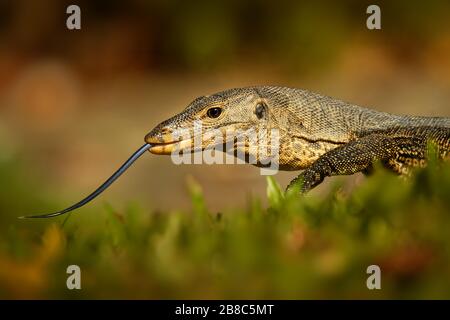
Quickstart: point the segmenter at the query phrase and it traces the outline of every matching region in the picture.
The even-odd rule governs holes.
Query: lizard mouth
[[[164,155],[171,154],[177,144],[183,142],[181,141],[173,141],[175,142],[159,143],[152,143],[150,149],[149,147],[149,152],[154,153],[152,154]]]
[[[174,150],[176,145],[182,142],[181,140],[175,140],[172,136],[170,131],[164,128],[157,130],[163,133],[161,134],[154,134],[155,128],[153,131],[146,135],[144,140],[152,146],[148,149],[151,153],[160,155],[169,154]]]
[[[205,147],[205,144],[210,146],[208,139],[204,140],[205,138],[204,134],[201,134],[190,137],[184,139],[174,140],[174,136],[173,136],[171,131],[167,130],[161,129],[162,133],[155,134],[151,132],[147,134],[144,140],[151,145],[148,150],[150,152],[154,154],[161,155],[169,155],[175,152],[185,151],[194,152],[201,150]],[[221,146],[226,141],[220,143]],[[196,145],[198,141],[199,145]]]
[[[144,140],[150,145],[149,152],[159,155],[169,155],[174,152],[178,152],[187,150],[192,151],[194,150],[194,141],[203,141],[201,134],[196,136],[190,137],[184,137],[184,139],[176,139],[172,134],[170,130],[161,129],[162,133],[156,135],[152,132],[147,135]]]
[[[192,143],[192,139],[187,139],[185,140],[179,140],[167,142],[152,142],[148,140],[145,140],[152,145],[149,149],[149,152],[159,155],[169,155],[176,150],[182,150],[186,149],[191,148]]]
[[[197,139],[195,138],[189,139],[172,141],[168,142],[161,142],[157,141],[153,142],[149,138],[145,141],[150,144],[149,152],[159,155],[169,155],[175,152],[183,152],[181,151],[195,152],[203,149],[203,143],[200,136],[197,140],[201,142],[199,146],[195,146],[194,141]]]

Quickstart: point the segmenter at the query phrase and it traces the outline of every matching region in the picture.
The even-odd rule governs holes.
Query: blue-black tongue
[[[111,176],[101,185],[93,192],[86,197],[80,201],[69,207],[63,210],[52,213],[39,215],[23,216],[19,217],[20,219],[33,218],[47,218],[59,216],[74,210],[81,207],[85,205],[102,193],[104,191],[118,178],[143,154],[151,147],[151,144],[147,143],[141,147]]]

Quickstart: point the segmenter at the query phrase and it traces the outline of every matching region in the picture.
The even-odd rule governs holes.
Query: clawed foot
[[[285,191],[285,195],[292,194],[298,195],[302,195],[306,193],[307,191],[304,186],[305,186],[304,182],[304,178],[302,174],[301,174],[290,182],[288,186],[286,187]]]
[[[293,193],[303,195],[310,191],[312,189],[323,181],[324,177],[323,175],[316,171],[308,169],[304,171],[290,182],[286,189],[285,194],[289,194]]]

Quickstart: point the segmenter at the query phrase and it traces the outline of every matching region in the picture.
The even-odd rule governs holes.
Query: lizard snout
[[[175,139],[173,135],[173,131],[171,128],[164,126],[160,124],[151,131],[145,136],[145,141],[152,146],[149,149],[149,151],[154,154],[164,155],[168,155],[172,153],[177,145],[182,144],[179,146],[186,146],[190,144],[190,141],[181,141],[181,139]]]
[[[172,130],[169,128],[164,126],[158,125],[145,136],[145,141],[150,144],[162,144],[175,142],[174,141],[172,134]]]

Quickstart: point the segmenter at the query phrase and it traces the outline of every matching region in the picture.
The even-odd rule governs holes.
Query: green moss
[[[380,169],[349,194],[336,187],[320,198],[313,192],[305,197],[283,194],[275,179],[269,177],[267,186],[268,207],[264,207],[259,199],[251,198],[246,207],[217,213],[207,209],[200,185],[191,180],[188,187],[192,200],[192,209],[185,212],[149,212],[133,204],[121,211],[108,206],[98,212],[45,221],[15,221],[16,213],[37,204],[49,203],[35,194],[28,198],[29,185],[24,183],[15,166],[3,162],[0,166],[0,181],[4,192],[0,205],[2,209],[0,241],[0,297],[75,298],[305,298],[450,298],[450,169],[448,165],[433,164],[430,168],[416,172],[407,182]],[[66,290],[66,267],[71,264],[80,265],[82,272],[82,290],[78,292]],[[366,286],[366,268],[373,264],[380,265],[382,273],[382,290],[368,290]]]

